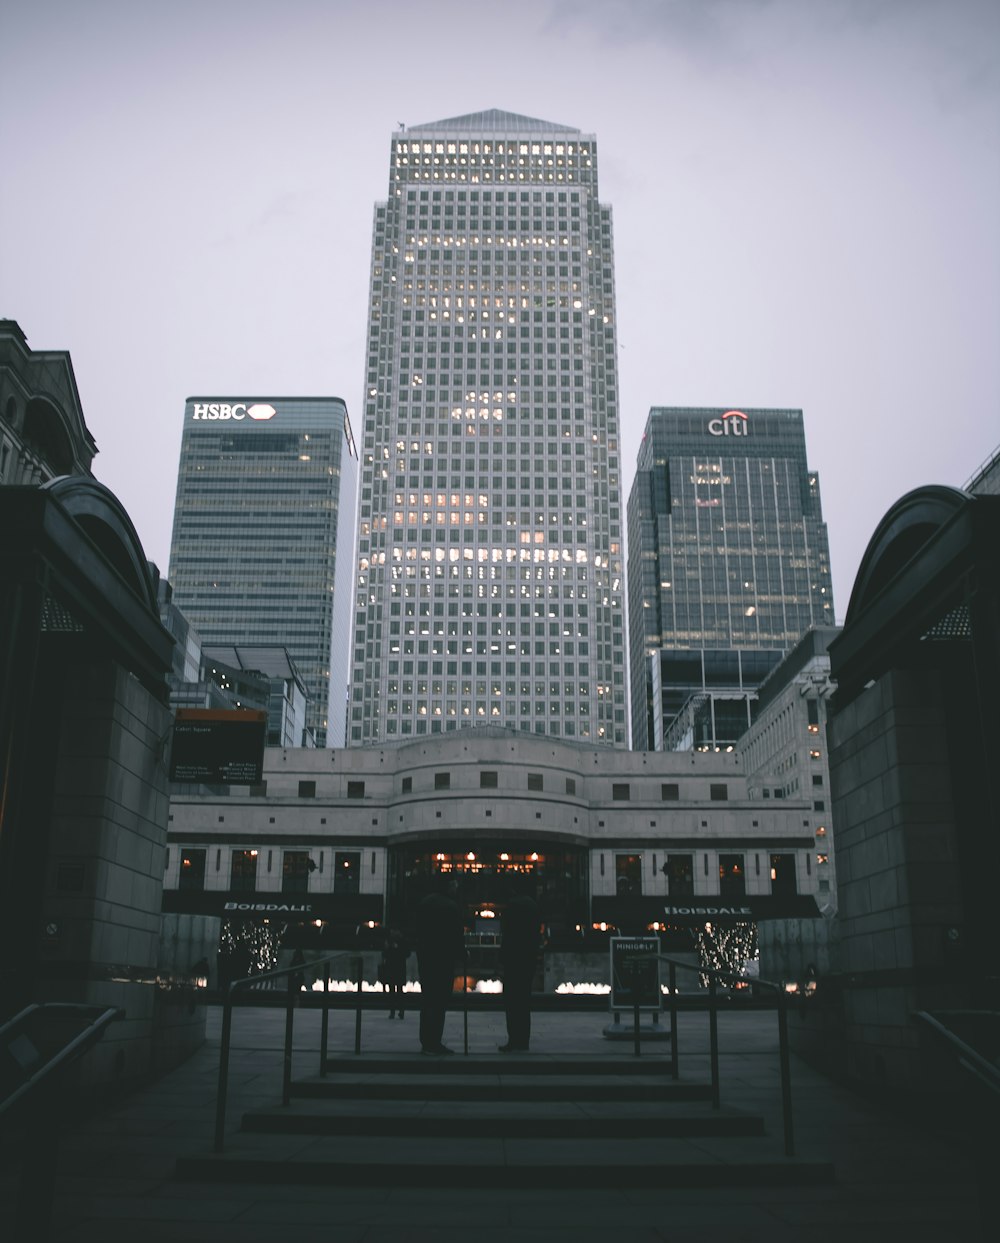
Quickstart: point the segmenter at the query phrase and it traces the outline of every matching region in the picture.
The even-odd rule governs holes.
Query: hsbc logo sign
[[[192,419],[199,421],[214,421],[233,420],[240,421],[246,418],[257,421],[268,421],[278,413],[273,406],[263,403],[232,403],[200,403],[194,402]]]
[[[748,431],[748,416],[741,411],[729,410],[719,418],[711,419],[707,425],[709,433],[714,436],[746,436]]]

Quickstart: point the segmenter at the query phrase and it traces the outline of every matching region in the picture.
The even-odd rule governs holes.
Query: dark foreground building
[[[1000,747],[1000,497],[929,486],[906,495],[890,509],[873,535],[859,570],[842,634],[830,646],[832,677],[838,685],[829,726],[830,770],[837,835],[842,972],[828,983],[846,1039],[847,1071],[861,1080],[909,1089],[937,1082],[928,1071],[928,1024],[913,1021],[917,1012],[932,1011],[948,1025],[962,1029],[970,1020],[957,1012],[996,1010],[996,878],[1000,862],[1000,779],[997,763]]]
[[[166,678],[173,642],[159,621],[154,578],[129,517],[112,493],[88,474],[95,447],[84,422],[69,357],[63,350],[34,355],[17,326],[6,322],[0,336],[0,428],[13,483],[0,487],[0,939],[0,1021],[33,1002],[75,1002],[122,1012],[87,1061],[88,1075],[97,1084],[140,1078],[178,1057],[191,994],[158,977],[161,896],[168,810],[165,746],[170,730]]]

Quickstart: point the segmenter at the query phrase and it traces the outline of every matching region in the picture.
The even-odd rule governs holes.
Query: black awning
[[[813,895],[757,895],[732,899],[715,896],[700,896],[688,898],[619,896],[592,897],[592,920],[610,923],[620,928],[645,927],[654,922],[676,925],[680,924],[729,923],[796,918],[821,918]]]
[[[216,916],[224,918],[268,918],[291,921],[323,920],[357,924],[370,920],[381,921],[383,917],[383,899],[381,894],[329,894],[235,893],[220,891],[181,891],[164,889],[161,909],[165,912]]]

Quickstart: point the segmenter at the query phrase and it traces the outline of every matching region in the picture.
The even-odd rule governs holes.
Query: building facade
[[[89,476],[98,447],[86,425],[69,352],[61,350],[33,351],[17,321],[0,319],[0,486],[39,485],[62,475]]]
[[[832,625],[834,616],[827,532],[822,517],[818,475],[807,466],[802,411],[788,409],[656,408],[650,410],[628,506],[629,562],[629,632],[632,744],[636,749],[658,748],[689,695],[714,690],[749,694],[810,626]],[[721,664],[709,675],[704,657],[729,651],[732,679]]]
[[[814,852],[808,864],[815,874],[817,902],[823,918],[774,920],[760,926],[759,939],[762,976],[773,979],[802,979],[810,963],[815,972],[827,973],[835,961],[837,893],[834,825],[827,730],[830,702],[836,688],[830,673],[829,645],[840,632],[836,627],[810,629],[760,687],[755,708],[754,721],[736,746],[743,759],[752,798],[793,799],[804,805],[802,830],[814,838]]]
[[[171,802],[170,852],[165,873],[165,910],[192,918],[318,923],[333,946],[357,944],[357,929],[369,923],[412,929],[414,908],[440,871],[454,880],[468,933],[490,933],[508,900],[527,891],[538,903],[553,953],[621,931],[633,934],[817,913],[813,835],[802,827],[810,805],[799,799],[767,800],[749,785],[742,759],[734,754],[644,754],[528,735],[508,728],[488,727],[386,745],[337,751],[267,749],[262,786],[206,796],[175,794]]]
[[[993,453],[980,467],[964,486],[964,490],[974,495],[1000,495],[1000,446]]]
[[[186,402],[170,560],[172,598],[198,632],[204,645],[275,645],[286,648],[310,693],[305,726],[318,746],[343,743],[349,663],[351,588],[357,479],[357,454],[346,406],[339,398],[240,398],[193,397]]]
[[[595,137],[572,128],[495,110],[404,129],[392,137],[388,199],[375,209],[367,350],[354,647],[348,746],[488,724],[618,746],[627,743],[614,274],[610,208],[599,201]]]
[[[232,707],[265,710],[267,714],[266,745],[288,747],[301,746],[303,738],[308,740],[311,736],[306,724],[308,697],[304,683],[293,661],[285,648],[274,646],[252,646],[228,645],[203,648],[205,678],[226,695]]]

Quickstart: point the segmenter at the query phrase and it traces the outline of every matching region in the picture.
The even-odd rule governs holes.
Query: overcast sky
[[[495,107],[597,134],[601,198],[613,207],[626,494],[650,405],[790,406],[804,409],[810,466],[818,471],[831,544],[836,612],[842,620],[862,553],[881,515],[907,490],[926,483],[963,484],[1000,441],[1000,0],[423,0],[171,0],[7,0],[0,16],[0,315],[18,320],[33,349],[70,349],[88,426],[101,449],[93,470],[126,504],[149,556],[166,574],[184,399],[192,394],[343,396],[359,426],[373,204],[387,196],[389,141],[394,128]]]

